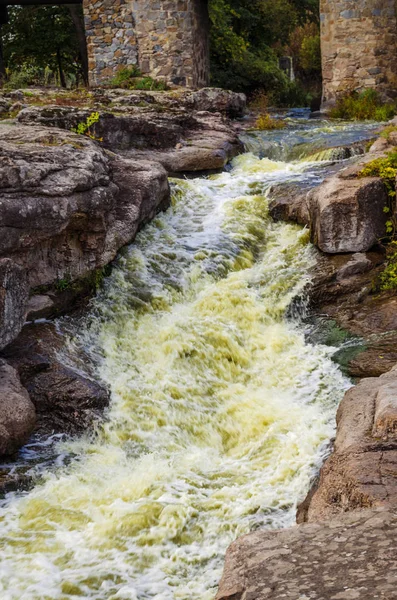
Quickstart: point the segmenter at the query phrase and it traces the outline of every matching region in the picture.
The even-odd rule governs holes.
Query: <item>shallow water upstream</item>
[[[123,252],[84,321],[75,324],[76,335],[70,344],[90,355],[101,378],[111,386],[112,402],[104,423],[84,439],[59,443],[56,452],[73,458],[67,466],[49,467],[29,493],[9,494],[0,506],[0,596],[3,600],[114,599],[212,600],[221,575],[226,548],[236,537],[258,527],[282,527],[293,523],[296,504],[303,496],[332,436],[335,409],[349,383],[330,359],[334,348],[306,343],[303,323],[285,318],[292,299],[303,291],[314,256],[306,231],[294,225],[273,223],[267,214],[268,190],[277,182],[321,181],[327,162],[278,162],[265,157],[273,134],[250,135],[254,152],[236,158],[230,171],[207,178],[173,182],[173,206],[142,231],[134,244]],[[291,126],[277,135],[281,146],[291,148],[300,137],[321,136],[322,123]],[[339,145],[371,137],[371,125],[354,125],[332,129]],[[305,151],[309,157],[319,143]]]

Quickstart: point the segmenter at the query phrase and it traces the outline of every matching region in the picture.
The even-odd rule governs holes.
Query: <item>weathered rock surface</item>
[[[35,409],[26,390],[22,385],[16,370],[2,359],[0,359],[0,455],[11,454],[26,442],[34,428],[36,421]]]
[[[28,280],[25,270],[8,258],[2,258],[0,261],[0,349],[2,348],[17,336],[23,325],[25,318],[26,303],[28,298],[29,291]]]
[[[372,600],[376,599],[390,600],[396,597],[397,565],[396,560],[397,510],[372,510],[340,516],[337,520],[319,524],[306,524],[275,532],[260,530],[242,537],[232,544],[227,552],[225,568],[216,600]]]
[[[384,506],[397,506],[397,367],[377,378],[362,379],[359,384],[347,392],[339,407],[337,415],[337,432],[334,451],[322,468],[317,488],[303,511],[298,512],[298,520],[316,521],[328,519],[347,511],[364,508]]]
[[[303,225],[310,226],[310,218],[309,207],[307,201],[307,195],[311,187],[290,184],[276,187],[270,194],[269,209],[270,216],[276,221],[291,221]]]
[[[328,317],[340,328],[352,336],[357,336],[357,341],[350,340],[349,348],[336,355],[337,360],[342,359],[342,363],[348,374],[354,378],[377,377],[390,370],[397,362],[397,337],[396,298],[393,291],[379,292],[378,285],[378,276],[384,267],[385,253],[381,246],[366,253],[326,255],[319,253],[317,263],[313,271],[313,282],[308,290],[312,312],[321,318]]]
[[[49,323],[39,323],[25,326],[17,339],[3,350],[2,355],[17,372],[30,397],[36,409],[37,417],[37,424],[36,431],[43,433],[59,432],[72,434],[86,431],[103,413],[109,402],[109,393],[107,389],[86,375],[67,365],[62,358],[62,351],[66,339],[56,331],[55,326]]]
[[[68,132],[40,127],[4,126],[0,126],[0,188],[2,195],[0,210],[0,256],[8,256],[27,271],[30,288],[47,285],[64,278],[74,280],[104,266],[114,258],[120,247],[132,241],[141,225],[169,202],[169,188],[165,172],[159,164],[128,160],[108,155],[92,141]]]
[[[91,88],[90,94],[80,94],[61,89],[53,90],[47,87],[18,90],[0,90],[0,103],[8,111],[12,103],[18,101],[27,105],[37,103],[51,105],[57,104],[61,106],[83,106],[87,108],[103,108],[107,106],[122,108],[133,108],[140,109],[146,107],[157,108],[159,112],[175,109],[186,109],[190,111],[205,111],[223,114],[234,118],[243,116],[246,109],[246,98],[244,94],[218,88],[202,88],[197,90],[183,89],[168,91],[133,90],[104,88]]]
[[[102,102],[107,100],[116,106],[120,106],[141,107],[145,104],[160,107],[164,109],[177,109],[184,108],[190,111],[204,111],[224,114],[230,117],[239,117],[243,116],[246,108],[246,98],[244,94],[234,92],[218,88],[203,88],[194,91],[190,90],[177,90],[169,92],[143,91],[134,91],[102,89],[93,90],[94,95],[97,94],[99,102]]]
[[[377,377],[391,370],[397,362],[397,331],[388,332],[390,333],[369,336],[365,341],[363,350],[350,360],[348,366],[350,375],[355,378],[372,377]]]
[[[222,168],[235,156],[243,150],[234,127],[218,113],[191,111],[184,108],[170,109],[162,111],[157,108],[127,106],[114,107],[110,110],[99,112],[99,121],[92,126],[93,136],[102,140],[102,145],[106,148],[130,158],[160,162],[169,173],[214,170]],[[78,123],[85,122],[93,110],[54,106],[31,106],[21,111],[18,117],[19,122],[25,124],[38,124],[70,130],[77,127]]]
[[[332,167],[334,172],[325,179],[323,183],[315,187],[311,184],[281,186],[272,191],[268,210],[274,219],[295,222],[309,227],[312,241],[319,249],[328,254],[365,252],[371,249],[386,234],[386,222],[390,217],[383,211],[388,204],[388,196],[383,181],[377,177],[360,177],[359,173],[367,163],[384,155],[384,150],[393,148],[387,143],[379,147],[374,144],[374,151],[356,160],[354,164],[344,167],[338,162]]]
[[[325,253],[360,252],[367,251],[385,235],[388,216],[383,210],[388,204],[388,197],[384,183],[378,178],[367,178],[352,179],[344,177],[343,172],[328,179],[320,186],[309,192],[307,199],[309,209],[312,241]]]

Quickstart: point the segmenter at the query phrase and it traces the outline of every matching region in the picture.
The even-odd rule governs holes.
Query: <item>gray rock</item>
[[[0,97],[0,118],[4,118],[8,113],[11,105],[10,102],[5,99]]]
[[[2,199],[0,206],[0,256],[8,256],[28,272],[30,287],[53,284],[60,281],[67,283],[86,276],[94,270],[102,267],[114,259],[120,247],[132,241],[141,225],[158,211],[168,206],[170,197],[166,171],[157,163],[121,159],[108,153],[88,138],[64,131],[37,126],[4,126],[0,127],[0,188]]]
[[[31,321],[45,317],[47,314],[51,314],[51,312],[54,308],[54,301],[49,295],[43,294],[38,294],[31,297],[28,302],[27,307],[27,321]]]
[[[225,567],[216,600],[371,600],[377,599],[390,600],[396,597],[397,564],[395,560],[397,527],[397,510],[368,510],[361,513],[355,513],[342,516],[337,520],[320,524],[307,524],[280,531],[256,531],[237,540],[228,548]]]
[[[363,273],[372,269],[373,263],[368,259],[364,253],[355,253],[347,263],[337,271],[337,279],[342,280],[349,277]]]
[[[13,453],[27,441],[34,428],[36,420],[35,409],[26,390],[22,385],[15,369],[8,364],[2,359],[0,359],[0,455],[7,455]]]
[[[344,512],[372,507],[397,507],[397,501],[397,411],[396,396],[397,386],[397,367],[377,378],[365,378],[347,392],[338,409],[337,416],[337,432],[334,451],[322,468],[317,488],[311,495],[310,502],[303,507],[303,512],[298,509],[298,521],[319,521],[337,516]]]
[[[2,355],[17,372],[35,407],[37,416],[37,431],[46,434],[57,432],[73,434],[84,432],[97,420],[101,418],[109,402],[109,392],[105,387],[92,379],[89,375],[67,364],[65,350],[66,338],[56,330],[52,323],[36,323],[26,325],[17,339],[3,350]],[[82,367],[87,370],[87,360],[84,356]]]
[[[371,177],[351,179],[338,175],[329,178],[320,186],[309,192],[307,199],[311,220],[311,239],[323,252],[332,253],[355,252],[364,252],[368,250],[381,238],[385,236],[386,230],[386,222],[389,217],[383,210],[388,204],[388,198],[385,186],[381,179]]]
[[[29,290],[27,276],[25,270],[8,258],[2,258],[0,261],[0,350],[19,334],[25,319],[25,313]]]
[[[127,158],[160,162],[169,173],[215,170],[222,168],[235,156],[242,151],[243,147],[233,126],[218,113],[202,112],[189,110],[183,107],[162,110],[148,103],[149,108],[141,107],[112,107],[113,112],[100,110],[100,119],[92,128],[93,135],[102,141],[104,147]],[[93,110],[56,106],[34,106],[22,110],[17,118],[21,124],[41,124],[47,127],[55,127],[69,130],[76,127],[78,123],[85,122]]]

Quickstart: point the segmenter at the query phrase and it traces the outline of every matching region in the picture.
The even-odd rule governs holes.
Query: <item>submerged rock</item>
[[[395,558],[395,541],[397,533],[397,509],[387,511],[373,510],[341,516],[336,520],[319,524],[306,524],[279,531],[257,531],[242,537],[232,544],[227,552],[225,568],[216,600],[329,600],[372,600],[376,598],[387,600],[394,597],[397,573]]]
[[[17,371],[4,360],[0,358],[0,455],[6,455],[14,453],[21,446],[27,441],[35,426],[36,420],[35,408],[29,397],[28,393],[21,383]]]

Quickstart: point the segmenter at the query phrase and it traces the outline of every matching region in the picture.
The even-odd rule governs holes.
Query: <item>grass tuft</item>
[[[396,103],[384,103],[381,99],[377,91],[372,89],[368,89],[359,93],[355,92],[349,95],[343,97],[338,100],[335,106],[330,112],[330,118],[353,120],[363,120],[386,121],[392,118],[397,112],[397,107]]]

